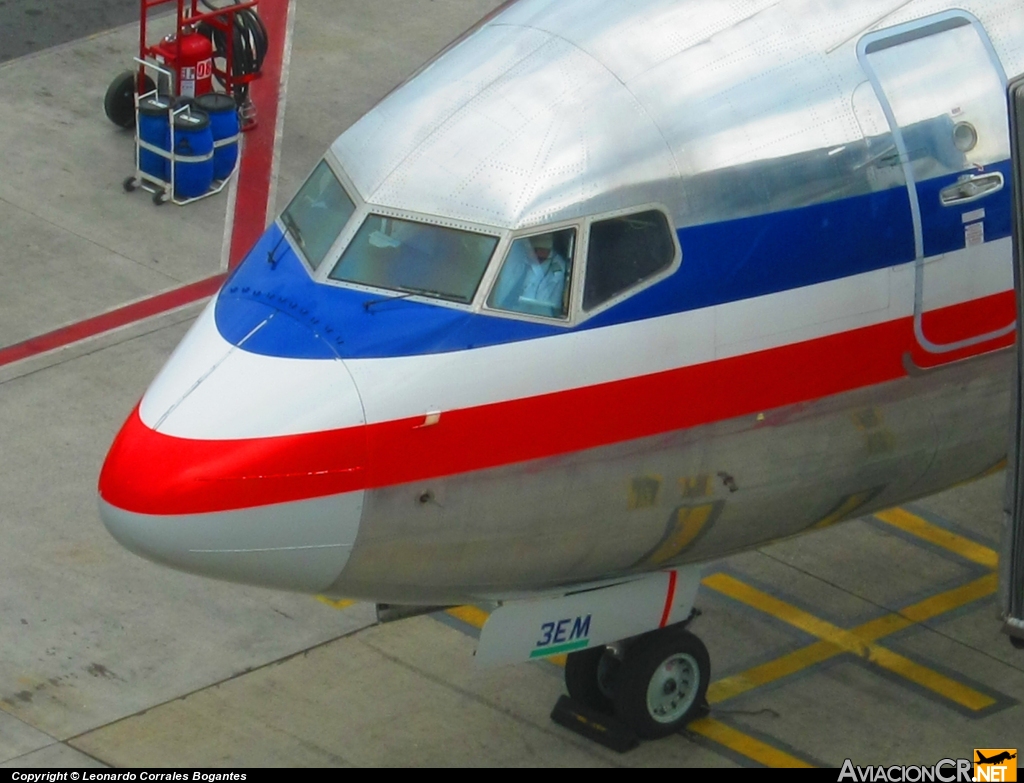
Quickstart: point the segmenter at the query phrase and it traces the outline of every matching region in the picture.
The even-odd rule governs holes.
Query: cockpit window
[[[488,300],[488,307],[527,314],[565,319],[568,313],[571,274],[576,238],[576,229],[566,229],[517,239],[511,246],[501,271]]]
[[[329,276],[333,280],[355,283],[464,303],[471,302],[498,242],[498,237],[434,225],[371,214],[366,219]]]
[[[314,270],[318,268],[322,261],[355,210],[355,205],[325,161],[321,161],[282,214],[281,218],[287,230]]]
[[[671,265],[675,257],[675,246],[666,217],[661,211],[652,210],[644,212],[596,222],[591,226],[584,292],[584,309],[590,311],[630,288],[643,282]]]

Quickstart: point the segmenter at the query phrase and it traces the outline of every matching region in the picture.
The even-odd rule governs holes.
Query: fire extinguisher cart
[[[236,167],[239,132],[255,127],[255,112],[249,99],[249,84],[258,77],[268,48],[267,32],[255,10],[259,0],[231,3],[219,0],[140,0],[139,56],[135,58],[136,68],[120,74],[109,87],[104,105],[108,117],[118,126],[135,129],[135,172],[122,183],[127,192],[141,188],[153,194],[154,203],[186,204],[220,192]],[[154,42],[150,42],[150,12],[171,3],[176,4],[175,31]],[[214,80],[224,92],[214,91]]]
[[[216,142],[204,153],[195,155],[183,150],[177,137],[179,127],[186,126],[191,121],[209,123],[209,118],[201,112],[194,117],[189,102],[173,102],[166,96],[161,96],[157,89],[136,97],[134,108],[138,130],[135,136],[135,172],[122,182],[125,192],[132,192],[140,188],[152,194],[152,201],[158,206],[170,201],[180,207],[219,193],[226,185],[234,169],[220,179],[207,179],[199,188],[183,194],[177,181],[184,167],[213,161],[215,149],[221,142]],[[145,104],[164,113],[163,121],[166,125],[166,147],[145,140],[139,114]],[[142,69],[156,71],[160,77],[170,78],[172,73],[150,62],[137,59]],[[238,134],[223,141],[237,145]],[[159,167],[160,174],[155,170],[154,161]],[[148,166],[143,163],[148,154]],[[190,183],[194,185],[194,178],[190,177]]]
[[[255,114],[248,100],[248,85],[258,77],[267,46],[266,31],[255,12],[258,0],[215,6],[211,0],[140,0],[140,38],[138,62],[143,61],[136,69],[120,73],[109,86],[105,100],[105,112],[112,122],[124,128],[134,127],[137,96],[154,90],[176,97],[192,97],[212,90],[212,79],[216,79],[226,93],[233,96],[238,104],[244,131],[255,125]],[[169,3],[176,4],[176,24],[174,32],[155,42],[149,40],[150,12]],[[170,84],[155,83],[146,72],[145,63],[151,63],[170,73]]]

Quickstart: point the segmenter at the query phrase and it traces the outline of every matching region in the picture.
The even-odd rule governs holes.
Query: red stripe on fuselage
[[[669,581],[664,609],[658,628],[664,628],[668,623],[672,610],[675,597],[677,582],[677,571],[673,570],[669,572]]]
[[[140,513],[167,515],[211,512],[265,505],[331,495],[360,488],[365,481],[366,431],[361,427],[291,436],[227,441],[181,439],[157,433],[142,422],[137,406],[115,439],[100,474],[99,491],[104,500],[120,509]]]
[[[923,313],[921,322],[924,338],[939,346],[967,340],[976,335],[991,334],[1002,330],[1014,322],[1016,316],[1014,292],[1008,292]],[[967,358],[979,352],[979,346],[969,346],[955,351],[937,354],[928,352],[915,343],[911,355],[914,363],[923,368],[930,368]],[[1005,346],[1013,343],[1012,334],[994,344]],[[992,350],[993,345],[980,346],[981,350]]]
[[[100,493],[109,504],[132,512],[165,515],[211,512],[286,502],[441,477],[579,451],[757,413],[895,380],[906,375],[902,360],[906,351],[917,355],[912,318],[902,319],[773,349],[649,375],[533,397],[444,412],[436,425],[422,428],[423,416],[319,433],[229,441],[186,440],[153,432],[133,413],[112,446],[100,479]],[[1015,305],[1012,291],[943,310],[960,319],[970,310],[987,313],[998,311],[1012,320]],[[1013,335],[971,349],[977,354],[1013,343]],[[966,355],[961,351],[942,358],[952,361]]]

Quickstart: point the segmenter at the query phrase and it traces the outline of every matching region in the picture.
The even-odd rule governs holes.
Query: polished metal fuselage
[[[491,598],[500,599],[684,563],[704,562],[884,509],[984,475],[1001,464],[1007,449],[1012,352],[1006,351],[961,366],[820,401],[702,427],[582,453],[437,480],[367,492],[357,541],[343,575],[329,592],[395,603],[450,603]],[[419,501],[429,491],[430,502]]]
[[[869,33],[941,13],[953,6],[946,0],[753,0],[731,3],[714,0],[655,0],[619,2],[596,0],[519,0],[434,61],[347,130],[331,147],[362,198],[371,204],[511,230],[600,214],[642,204],[663,203],[677,228],[784,210],[881,190],[906,182],[901,169],[885,157],[896,149],[891,129],[858,54],[858,45]],[[1024,71],[1024,17],[1014,0],[960,3],[983,24],[1007,77]],[[1007,140],[984,151],[989,161],[1008,158]],[[921,62],[922,86],[939,87],[926,79],[931,63]]]
[[[700,1],[523,0],[507,8],[419,73],[339,138],[331,150],[366,207],[429,215],[511,233],[657,203],[679,229],[792,210],[907,186],[934,174],[926,167],[988,166],[1009,160],[1009,139],[996,132],[952,162],[933,151],[916,157],[907,147],[911,124],[894,136],[895,106],[884,99],[885,75],[864,53],[872,34],[948,11],[946,0],[753,0],[736,3]],[[367,492],[357,542],[333,593],[400,603],[442,603],[518,595],[681,563],[706,561],[916,498],[983,474],[1001,463],[1007,447],[1012,353],[1006,349],[888,382],[679,431],[571,454]],[[1016,0],[962,3],[984,29],[994,57],[976,77],[1004,79],[1024,72],[1024,11]],[[925,255],[926,230],[915,215],[917,275],[910,290],[893,274],[883,293],[886,305],[910,296],[917,319],[930,304],[925,274],[940,274],[944,286],[970,283],[971,267],[953,273]],[[918,91],[944,76],[925,58],[909,68]],[[857,311],[858,301],[836,301],[836,309]],[[993,124],[1006,108],[989,102]],[[529,372],[546,372],[542,354]]]

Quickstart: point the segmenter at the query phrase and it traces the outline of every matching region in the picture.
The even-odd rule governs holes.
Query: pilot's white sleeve
[[[561,256],[556,254],[552,259],[547,273],[539,288],[536,298],[550,305],[554,310],[554,314],[560,313],[562,309],[562,303],[566,274],[566,262]]]

